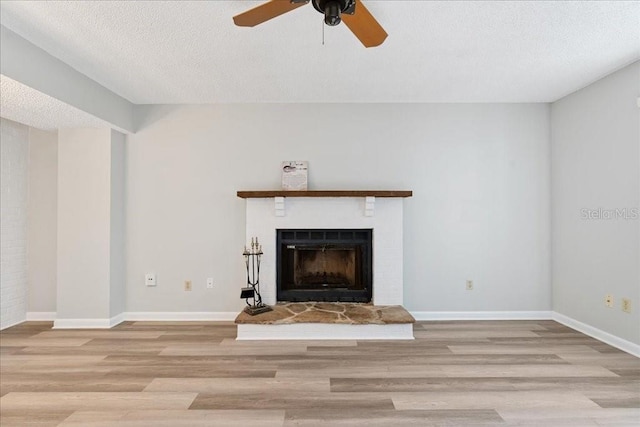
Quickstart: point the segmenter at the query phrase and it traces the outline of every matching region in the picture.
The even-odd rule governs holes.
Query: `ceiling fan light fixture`
[[[312,0],[312,4],[316,10],[324,15],[325,17],[324,21],[327,26],[337,26],[342,20],[341,15],[345,13],[354,14],[356,0]]]
[[[324,9],[324,13],[325,17],[324,21],[326,25],[330,26],[334,26],[338,25],[341,21],[341,9],[338,1],[333,1],[329,1],[325,3]]]

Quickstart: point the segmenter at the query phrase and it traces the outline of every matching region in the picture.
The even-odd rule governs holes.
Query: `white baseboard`
[[[53,329],[107,329],[117,325],[125,321],[234,321],[239,312],[124,312],[109,319],[56,319],[56,312],[32,312],[27,314],[27,321],[53,320],[54,324]]]
[[[297,323],[295,324],[238,324],[237,335],[237,340],[340,340],[344,339],[353,340],[413,340],[413,324],[361,325],[317,323]]]
[[[489,311],[467,312],[410,312],[417,321],[480,320],[553,320],[640,358],[640,345],[631,342],[556,312],[550,311]],[[124,321],[233,321],[238,313],[234,312],[125,312],[110,319],[56,319],[56,312],[27,312],[26,321],[54,321],[54,329],[84,329],[89,328],[108,329]],[[19,321],[1,328],[5,329],[23,322]],[[305,339],[303,338],[287,338],[282,337],[278,339]],[[261,339],[270,339],[265,337]]]
[[[29,321],[54,321],[56,318],[56,312],[27,312],[26,316],[26,320]]]
[[[128,312],[124,313],[126,321],[233,321],[238,316],[239,312]]]
[[[552,311],[465,311],[455,312],[441,311],[417,312],[410,312],[417,321],[435,321],[458,320],[548,320],[552,319]]]
[[[619,349],[640,358],[640,345],[631,342],[574,319],[556,312],[552,312],[552,319],[557,322],[576,330]]]
[[[54,322],[53,329],[107,329],[111,327],[110,323],[110,319],[55,319]]]
[[[109,329],[124,321],[126,312],[109,318],[81,319],[55,319],[54,322],[53,329]]]
[[[123,312],[109,319],[110,328],[119,324],[126,320],[126,314],[127,313]]]

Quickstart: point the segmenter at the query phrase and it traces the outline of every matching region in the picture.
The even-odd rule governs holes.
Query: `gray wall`
[[[124,200],[125,184],[124,179],[125,157],[125,135],[112,129],[111,134],[110,185],[110,273],[109,277],[110,283],[110,316],[113,317],[124,312],[126,291],[125,286],[125,269],[124,246],[125,221],[124,216]]]
[[[245,203],[235,195],[241,189],[279,189],[281,160],[309,160],[310,189],[413,189],[415,197],[405,200],[405,307],[417,311],[550,310],[549,140],[549,107],[545,104],[280,104],[177,107],[149,106],[137,110],[140,132],[129,136],[126,146],[126,207],[127,311],[235,311],[242,306],[237,294],[244,281],[241,252],[244,244]],[[158,287],[144,287],[144,272],[156,272]],[[193,292],[183,291],[183,280],[193,280]],[[214,277],[214,289],[206,290],[205,277]],[[464,290],[467,279],[475,281],[474,291]]]
[[[552,128],[552,258],[553,308],[557,312],[640,345],[640,220],[619,218],[607,219],[585,219],[584,209],[637,209],[640,205],[640,114],[636,99],[640,94],[640,63],[637,62],[579,91],[556,102],[551,106]],[[632,299],[632,314],[621,312],[622,297]],[[607,308],[604,302],[605,294],[612,294],[615,299],[614,308]]]
[[[108,326],[108,320],[122,313],[125,307],[124,276],[124,199],[124,154],[125,136],[118,132],[105,128],[101,129],[61,129],[58,133],[58,195],[57,246],[57,306],[56,327],[72,327],[89,320],[96,320],[93,324],[103,327]]]
[[[28,168],[29,186],[28,213],[28,312],[46,312],[50,313],[56,311],[57,237],[57,134],[53,132],[47,132],[31,128],[29,139],[29,164]]]
[[[110,319],[110,199],[111,131],[107,129],[60,129],[58,133],[58,211],[57,252],[57,319]]]

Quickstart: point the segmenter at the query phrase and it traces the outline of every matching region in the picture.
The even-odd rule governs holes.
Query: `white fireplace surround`
[[[276,229],[373,229],[373,305],[403,305],[403,199],[399,197],[267,197],[246,199],[246,238],[248,242],[253,237],[258,237],[264,253],[260,269],[260,290],[264,303],[271,305],[276,303]]]

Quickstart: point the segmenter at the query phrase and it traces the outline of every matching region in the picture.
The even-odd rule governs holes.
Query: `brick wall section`
[[[28,146],[29,128],[20,124],[0,118],[0,159],[1,163],[0,182],[1,191],[0,198],[0,330],[25,320],[27,308],[27,206],[28,184]]]

